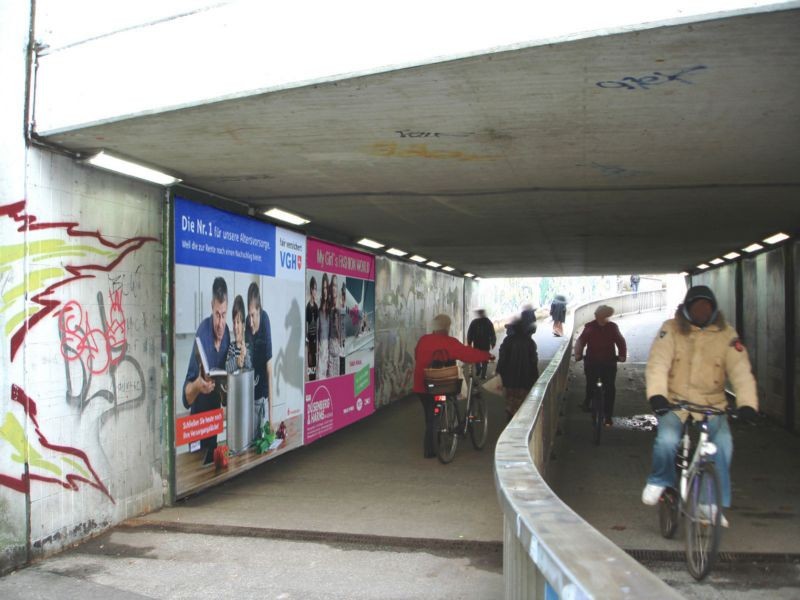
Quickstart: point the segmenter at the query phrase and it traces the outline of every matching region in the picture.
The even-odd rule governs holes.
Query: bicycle
[[[717,450],[716,445],[709,441],[709,417],[735,414],[729,409],[722,410],[708,406],[701,406],[685,401],[678,401],[670,410],[684,410],[702,414],[699,437],[692,455],[691,450],[690,427],[693,420],[691,413],[683,425],[681,439],[676,455],[676,469],[679,476],[679,489],[666,487],[659,501],[659,523],[662,536],[669,539],[673,537],[678,529],[680,516],[685,519],[686,560],[689,572],[697,580],[702,580],[710,571],[716,561],[721,535],[722,512],[720,508],[722,496],[719,478],[716,472],[713,458]]]
[[[466,403],[463,416],[459,407],[458,396],[462,380],[458,380],[458,384],[449,390],[437,390],[435,385],[428,383],[428,388],[434,396],[434,449],[440,462],[446,464],[453,460],[457,447],[459,437],[464,437],[469,433],[474,449],[479,450],[484,448],[488,434],[488,419],[485,400],[475,392],[475,369],[473,364],[462,364],[463,376],[467,383],[466,398]]]
[[[605,420],[605,390],[601,379],[598,375],[590,402],[590,409],[594,444],[599,446],[602,435]],[[577,357],[576,362],[583,360],[583,357]]]
[[[593,440],[595,445],[599,445],[601,438],[605,420],[605,390],[601,379],[599,377],[596,382],[594,391],[591,402],[591,415],[593,431]]]

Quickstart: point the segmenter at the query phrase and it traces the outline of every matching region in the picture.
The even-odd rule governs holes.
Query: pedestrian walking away
[[[551,304],[550,315],[553,321],[553,335],[557,337],[563,336],[563,326],[566,319],[566,313],[567,303],[566,298],[562,295],[558,294],[554,298]]]
[[[501,378],[506,402],[506,414],[509,421],[520,407],[538,378],[538,355],[537,346],[532,337],[536,323],[522,317],[506,326],[506,336],[500,347],[496,370]]]
[[[477,363],[494,360],[494,356],[487,351],[476,349],[463,344],[457,339],[449,335],[451,320],[447,314],[439,314],[432,320],[432,333],[424,335],[418,340],[415,350],[415,361],[413,390],[419,397],[423,408],[425,420],[424,447],[424,458],[435,458],[433,437],[434,405],[434,397],[426,391],[424,371],[433,363],[437,356],[445,356],[452,361],[459,360],[472,363]]]
[[[496,344],[496,335],[493,322],[487,317],[485,309],[478,309],[476,312],[477,316],[469,325],[467,336],[467,344],[471,347],[486,351],[493,349]],[[477,364],[477,370],[476,375],[485,381],[486,377],[488,362],[482,362]]]

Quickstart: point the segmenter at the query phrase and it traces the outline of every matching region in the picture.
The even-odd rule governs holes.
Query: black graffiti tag
[[[687,74],[709,68],[704,65],[698,65],[684,69],[673,74],[667,74],[657,71],[651,74],[638,77],[624,77],[620,80],[613,81],[601,81],[596,83],[597,86],[606,89],[648,90],[653,86],[661,85],[675,81],[689,85],[694,82],[682,78]]]

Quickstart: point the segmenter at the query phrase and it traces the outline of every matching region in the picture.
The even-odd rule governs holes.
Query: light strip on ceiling
[[[363,238],[357,242],[357,244],[374,249],[378,249],[384,247],[385,245],[379,242],[372,240],[368,238]]]
[[[744,248],[743,247],[743,251],[750,253],[756,252],[757,251],[763,249],[762,245],[758,243],[754,243]]]
[[[739,253],[735,252],[730,252],[724,255],[724,259],[732,260],[741,256]]]
[[[279,208],[271,208],[263,213],[265,216],[297,226],[304,225],[311,222],[304,218]]]
[[[395,256],[402,257],[408,254],[408,252],[392,247],[393,248],[389,248],[386,252],[391,255]]]
[[[414,255],[410,257],[410,260],[416,262],[421,263],[427,261],[427,258],[424,257],[419,255]]]
[[[437,268],[441,266],[441,263],[439,263],[435,261],[430,261],[426,263],[426,267],[427,266],[434,268]]]
[[[764,239],[763,241],[771,245],[778,243],[785,240],[790,237],[786,234],[781,232],[773,235],[769,237]]]
[[[454,268],[450,266],[446,266],[442,267],[442,269],[443,271],[450,272],[454,271]]]
[[[135,162],[112,155],[105,151],[101,151],[81,161],[82,162],[106,170],[125,175],[160,185],[167,186],[174,185],[182,180],[156,169],[139,164]]]

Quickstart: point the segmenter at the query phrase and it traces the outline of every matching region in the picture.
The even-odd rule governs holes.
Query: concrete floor
[[[450,465],[422,458],[422,410],[416,398],[399,401],[345,430],[276,459],[218,487],[126,524],[82,545],[1,579],[0,598],[237,598],[453,598],[486,599],[502,597],[502,521],[493,480],[493,446],[504,423],[502,398],[489,396],[491,432],[486,449],[477,452],[463,439]],[[588,417],[576,409],[583,387],[582,367],[573,368],[563,429],[550,482],[567,503],[605,535],[626,550],[682,550],[682,539],[663,540],[658,533],[656,511],[639,503],[639,494],[648,470],[653,433],[624,428],[620,419],[598,449],[589,443]],[[722,544],[723,552],[800,553],[800,492],[798,478],[800,439],[767,424],[735,431],[734,504]],[[721,564],[703,584],[693,582],[681,562],[644,563],[689,598],[800,598],[800,572],[797,563],[776,558],[774,562]],[[641,365],[663,315],[651,314],[619,319],[631,349],[631,361],[620,370],[617,416],[646,414]],[[542,323],[536,336],[542,360],[550,356],[560,340],[552,337],[548,323]]]

